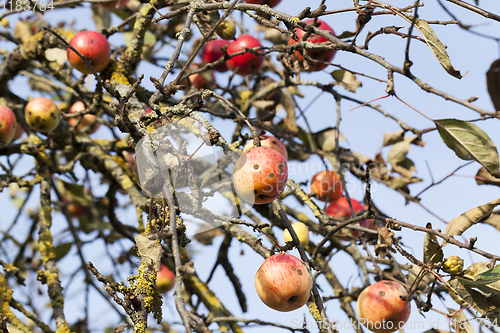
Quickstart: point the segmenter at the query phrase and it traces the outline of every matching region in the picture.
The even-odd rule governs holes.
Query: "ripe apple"
[[[288,157],[287,151],[283,143],[277,138],[273,136],[267,135],[262,135],[260,136],[261,142],[261,146],[273,149],[277,151],[286,159],[287,161]],[[243,149],[243,152],[245,152],[252,148],[254,148],[254,143],[252,137],[246,144]]]
[[[77,129],[80,130],[88,126],[92,126],[88,133],[91,134],[95,132],[99,128],[100,124],[96,120],[96,116],[92,114],[84,114],[83,118],[78,126],[77,125],[81,118],[82,117],[77,117],[68,119],[68,124],[73,127],[77,126]],[[69,110],[69,114],[81,112],[85,110],[85,106],[83,102],[79,101],[71,106]]]
[[[198,90],[209,89],[214,89],[215,85],[215,77],[212,70],[208,70],[203,72],[193,74],[189,76],[189,83],[185,82],[186,88],[186,90],[189,90],[189,86],[191,85],[195,86]],[[194,71],[200,67],[198,64],[192,64],[191,67]]]
[[[357,302],[357,309],[359,321],[369,330],[376,333],[388,333],[393,332],[402,328],[410,316],[411,308],[410,302],[402,300],[400,296],[406,296],[407,292],[403,286],[397,282],[383,280],[371,285],[362,291],[359,296]]]
[[[111,51],[109,43],[105,36],[98,32],[86,30],[78,33],[71,39],[70,44],[88,60],[96,72],[99,72],[105,69],[109,62]],[[91,74],[92,72],[84,63],[80,57],[68,47],[67,52],[67,56],[70,63],[74,68],[85,74]]]
[[[77,218],[79,219],[84,217],[87,216],[86,208],[79,204],[71,202],[66,205],[66,208],[68,212],[72,217]]]
[[[288,169],[287,162],[283,156],[275,150],[267,147],[255,147],[247,151],[239,158],[234,167],[233,172],[233,183],[238,194],[242,199],[250,203],[261,204],[269,203],[278,197],[285,188],[288,177]]]
[[[17,122],[16,123],[16,129],[14,137],[12,141],[18,140],[25,132],[22,126]]]
[[[218,60],[225,55],[222,50],[222,47],[229,44],[229,41],[220,39],[216,39],[206,43],[201,52],[201,58],[204,63],[212,63]],[[214,68],[217,72],[225,72],[229,69],[226,63],[224,63]]]
[[[282,1],[280,0],[243,0],[247,3],[252,4],[261,4],[261,5],[265,4],[272,8],[279,4]]]
[[[308,56],[312,59],[315,60],[327,62],[331,62],[336,54],[336,50],[312,49],[307,51]],[[309,72],[319,71],[327,67],[328,64],[311,61],[309,64]],[[327,39],[319,35],[312,33],[306,40],[314,44],[328,42]],[[323,21],[318,19],[317,22],[321,24],[317,28],[329,31],[335,36],[335,32],[333,30],[328,24]],[[288,43],[288,45],[294,44],[301,40],[305,33],[302,29],[296,29],[295,31],[300,40],[296,41],[291,38]],[[304,59],[300,51],[295,51],[294,55],[299,62],[303,65]],[[311,19],[304,22],[311,25],[315,20]]]
[[[47,98],[43,97],[39,97],[32,100],[26,105],[25,110],[25,115],[28,125],[37,131],[45,133],[53,130],[59,125],[60,119],[60,111],[56,105],[53,101]]]
[[[126,161],[127,161],[130,166],[131,169],[134,170],[136,166],[136,162],[135,159],[134,154],[132,154],[127,151],[123,151],[122,154],[125,160]]]
[[[175,275],[168,267],[163,264],[160,264],[160,268],[158,272],[157,273],[156,285],[158,292],[163,293],[165,293],[172,289],[175,285],[176,279]]]
[[[228,68],[240,75],[245,76],[256,73],[260,69],[263,64],[265,58],[262,56],[258,56],[249,52],[234,57],[227,60],[227,64]],[[259,40],[249,35],[241,35],[239,38],[229,44],[227,51],[229,55],[242,51],[243,51],[247,48],[253,48],[262,46]]]
[[[309,242],[309,230],[307,226],[304,223],[300,222],[296,222],[292,224],[292,227],[297,235],[301,244],[305,247]],[[286,242],[291,241],[292,241],[292,238],[290,233],[287,228],[284,231],[284,238]]]
[[[343,191],[343,186],[339,175],[334,171],[325,170],[318,173],[312,178],[310,187],[311,193],[315,195],[318,200],[325,201],[329,202],[338,199],[342,195]]]
[[[13,140],[16,133],[17,123],[15,115],[13,111],[9,108],[5,106],[0,105],[0,147],[3,147],[10,143]]]
[[[350,207],[346,197],[340,197],[329,204],[325,210],[325,211],[329,216],[350,218],[352,217]],[[356,200],[351,198],[351,202],[355,213],[358,213],[366,208],[360,202]],[[357,238],[359,234],[357,230],[347,229],[349,228],[342,228],[341,233],[350,235],[349,233],[355,238]],[[360,226],[364,227],[369,228],[372,220],[367,219],[359,222]],[[348,240],[348,238],[343,236],[337,236],[343,240]]]
[[[257,272],[255,278],[255,285],[257,293],[261,300],[269,307],[275,310],[283,312],[293,311],[301,307],[308,301],[313,284],[311,273],[300,259],[290,254],[275,254],[266,259]]]

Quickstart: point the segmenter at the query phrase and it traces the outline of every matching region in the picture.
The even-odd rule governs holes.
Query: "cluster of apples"
[[[227,54],[230,55],[241,52],[248,48],[256,48],[262,46],[259,40],[249,35],[243,35],[231,42],[226,40],[220,39],[213,40],[207,43],[202,50],[201,57],[204,63],[212,63],[220,59],[224,56],[223,47],[227,47]],[[246,52],[229,59],[224,63],[215,67],[216,72],[224,72],[230,69],[237,74],[244,76],[256,73],[262,66],[264,61],[264,57],[254,53]],[[337,50],[313,50],[306,51],[308,56],[313,61],[308,67],[308,72],[319,71],[325,68],[333,59]],[[305,41],[314,44],[327,42],[329,40],[317,34],[311,34]],[[247,3],[256,4],[265,4],[271,7],[275,6],[282,0],[246,0]],[[316,26],[320,29],[328,31],[335,37],[335,32],[328,24],[321,20],[317,20]],[[297,41],[290,39],[288,44],[291,45],[301,41],[305,33],[302,29],[296,29]],[[304,58],[301,52],[295,51],[293,57],[304,67]],[[308,24],[314,24],[314,19],[304,21]]]
[[[318,173],[312,178],[310,188],[311,194],[321,201],[329,203],[325,210],[326,213],[330,216],[336,217],[351,218],[352,216],[349,202],[345,196],[343,196],[344,189],[339,175],[334,171],[325,170]],[[357,230],[350,230],[346,228],[341,231],[340,239],[345,240],[350,239],[346,236],[350,236],[357,238],[359,234]],[[366,206],[356,200],[351,198],[350,200],[355,214],[356,214],[366,209]],[[372,229],[377,231],[377,227],[373,219],[367,219],[359,222],[360,226]]]

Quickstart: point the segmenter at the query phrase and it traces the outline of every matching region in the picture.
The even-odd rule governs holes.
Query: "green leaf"
[[[458,157],[464,160],[475,160],[485,167],[489,173],[496,177],[500,177],[499,155],[496,147],[486,133],[474,124],[468,122],[455,119],[442,119],[440,120],[435,120],[436,127],[443,141],[449,148],[453,150]]]
[[[88,206],[90,202],[90,196],[83,185],[80,185],[66,182],[58,178],[54,178],[55,184],[57,189],[63,198],[69,202],[73,202],[79,204],[83,206]]]
[[[54,248],[55,256],[55,260],[57,261],[61,259],[66,255],[68,254],[73,244],[74,243],[64,243],[59,245]]]
[[[489,318],[495,318],[490,315],[496,312],[494,311],[500,307],[500,299],[499,295],[495,293],[491,295],[487,296],[480,292],[468,287],[464,285],[456,278],[454,278],[448,283],[455,293],[468,304],[476,311],[480,313],[480,314]]]
[[[424,20],[420,19],[417,23],[419,29],[423,35],[429,47],[433,53],[436,58],[445,70],[451,75],[459,79],[463,78],[462,77],[461,73],[452,66],[448,55],[446,50],[446,46],[442,44],[428,23]]]
[[[490,69],[486,72],[487,84],[487,89],[491,99],[496,111],[500,111],[500,58],[491,64]]]

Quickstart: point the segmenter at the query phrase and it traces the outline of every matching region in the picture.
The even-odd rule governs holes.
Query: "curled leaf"
[[[436,235],[428,233],[426,233],[424,238],[423,255],[424,263],[428,264],[431,263],[437,263],[442,261],[444,255],[442,249],[437,240]],[[428,227],[432,229],[432,226]]]
[[[352,73],[348,71],[341,69],[343,70],[337,70],[331,73],[331,76],[342,86],[347,90],[351,92],[356,92],[357,88],[361,87],[362,83],[356,78],[355,74]]]
[[[468,122],[455,119],[442,119],[440,120],[435,120],[436,127],[443,141],[449,148],[453,150],[458,157],[464,160],[475,160],[485,167],[488,172],[494,176],[500,177],[499,155],[496,147],[487,134],[474,124]]]
[[[403,141],[404,137],[404,130],[401,130],[396,132],[390,133],[383,133],[383,146],[389,146],[399,142]]]
[[[448,224],[446,229],[445,234],[452,237],[456,235],[460,236],[469,228],[475,224],[483,222],[490,216],[493,210],[496,206],[500,205],[500,197],[484,205],[479,206],[472,209],[451,220]],[[444,241],[443,245],[444,246],[448,243]]]
[[[160,267],[160,261],[162,248],[158,240],[151,240],[146,237],[141,235],[138,235],[134,238],[137,246],[138,252],[141,258],[151,271],[158,271]]]
[[[406,141],[402,141],[393,145],[390,150],[388,156],[388,162],[392,164],[396,164],[406,159],[406,156],[410,148],[410,143]]]
[[[446,48],[438,38],[433,30],[427,22],[427,21],[421,19],[416,23],[419,29],[423,35],[429,47],[438,61],[446,71],[448,73],[456,78],[461,79],[462,77],[461,73],[452,66],[450,59],[447,53]]]
[[[500,178],[497,178],[493,176],[483,167],[478,170],[478,171],[475,178],[476,178],[476,183],[479,185],[493,185],[500,186]]]

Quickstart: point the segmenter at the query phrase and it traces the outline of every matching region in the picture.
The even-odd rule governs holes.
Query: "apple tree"
[[[270,332],[391,332],[401,329],[410,332],[457,332],[496,331],[500,313],[500,272],[498,248],[500,167],[497,148],[500,105],[500,60],[496,60],[500,5],[485,0],[385,1],[371,0],[313,1],[309,3],[287,0],[8,0],[0,8],[0,210],[0,332],[247,332],[263,329]]]

